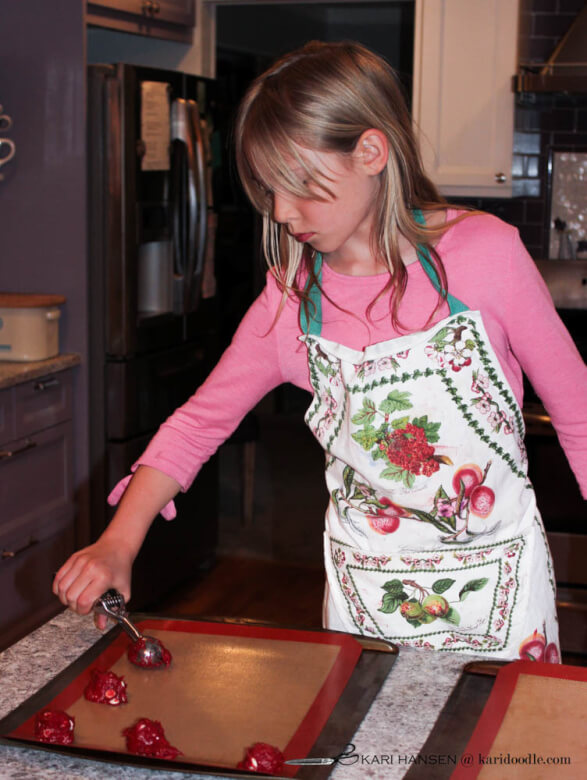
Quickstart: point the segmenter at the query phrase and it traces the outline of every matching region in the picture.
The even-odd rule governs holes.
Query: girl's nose
[[[273,220],[279,223],[287,223],[290,219],[294,210],[294,205],[291,200],[282,194],[273,191]]]

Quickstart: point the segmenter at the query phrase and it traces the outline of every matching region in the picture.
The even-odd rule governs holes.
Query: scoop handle
[[[105,614],[118,622],[124,630],[131,638],[134,642],[144,637],[129,619],[126,612],[124,598],[116,591],[110,590],[105,593],[94,603],[94,612]]]
[[[120,616],[115,616],[115,618],[119,623],[122,627],[125,632],[129,635],[131,639],[135,642],[143,638],[143,636],[129,619],[126,615]]]

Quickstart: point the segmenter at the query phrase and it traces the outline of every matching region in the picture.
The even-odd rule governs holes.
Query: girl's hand
[[[53,582],[53,591],[63,603],[78,614],[85,615],[91,611],[94,603],[108,588],[114,588],[120,592],[127,602],[130,598],[131,570],[135,555],[121,546],[120,542],[102,537],[93,544],[73,554],[58,571]],[[98,614],[95,618],[96,626],[102,630],[107,626],[107,616]]]
[[[100,538],[94,543],[73,554],[56,574],[53,585],[53,591],[64,604],[80,615],[86,615],[91,611],[94,603],[109,587],[118,590],[127,602],[130,598],[131,571],[133,562],[156,515],[170,502],[180,489],[180,485],[174,480],[156,469],[146,466],[140,466],[124,491],[118,510]],[[107,623],[106,615],[98,615],[95,621],[98,628],[104,628]]]

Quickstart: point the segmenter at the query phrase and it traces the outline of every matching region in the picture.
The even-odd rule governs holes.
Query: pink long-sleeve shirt
[[[522,371],[526,373],[550,416],[582,491],[587,499],[587,368],[554,308],[548,289],[514,228],[490,215],[473,215],[450,227],[436,245],[447,273],[449,291],[471,309],[481,311],[490,342],[520,405],[523,399]],[[247,412],[253,408],[264,395],[285,381],[312,392],[308,370],[306,346],[300,342],[299,304],[296,298],[290,298],[272,328],[282,297],[274,280],[268,273],[266,287],[247,312],[231,343],[206,381],[190,399],[164,422],[137,463],[154,467],[176,480],[184,491],[189,487],[202,465],[231,434]],[[362,277],[339,274],[324,264],[322,284],[326,294],[339,308],[322,296],[322,336],[356,350],[403,335],[391,325],[388,294],[375,303],[369,321],[365,311],[387,282],[387,273]],[[399,313],[401,322],[411,330],[422,330],[437,301],[437,294],[418,261],[407,266],[408,283]],[[436,322],[449,314],[447,305],[434,317]],[[458,213],[449,209],[448,220]]]

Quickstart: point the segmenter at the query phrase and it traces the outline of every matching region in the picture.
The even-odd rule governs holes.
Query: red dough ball
[[[138,657],[138,652],[144,648],[145,644],[145,639],[142,638],[137,640],[129,646],[127,656],[131,663],[143,668],[156,668],[164,666],[167,667],[171,663],[172,657],[170,653],[159,640],[155,639],[149,640],[156,643],[161,648],[161,659],[158,663],[144,659]]]
[[[141,718],[131,727],[124,729],[122,733],[126,738],[127,750],[131,753],[140,755],[166,759],[175,759],[178,755],[182,755],[181,751],[169,744],[165,736],[163,728],[160,722],[151,720],[147,718]]]
[[[113,671],[103,671],[94,669],[90,680],[84,691],[85,698],[89,701],[97,703],[103,703],[111,705],[116,705],[127,703],[126,684],[122,676],[117,676]]]
[[[238,763],[237,768],[267,774],[274,774],[280,771],[284,765],[284,757],[281,751],[277,748],[266,743],[258,742],[247,748],[244,760]]]
[[[34,727],[34,733],[36,738],[44,743],[68,745],[73,743],[74,733],[74,718],[63,711],[57,710],[44,710],[36,715]]]

